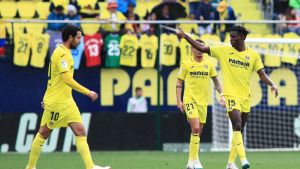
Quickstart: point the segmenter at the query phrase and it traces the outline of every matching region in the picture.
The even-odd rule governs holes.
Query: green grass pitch
[[[113,169],[184,169],[187,161],[187,153],[178,153],[162,152],[154,151],[155,152],[140,151],[122,152],[116,151],[110,152],[92,152],[93,158],[96,164],[104,165],[108,164],[112,166]],[[248,152],[247,155],[251,165],[251,169],[300,169],[300,152]],[[38,163],[37,169],[85,169],[78,153],[73,152],[71,153],[54,153],[42,154]],[[228,153],[224,152],[204,152],[199,155],[205,169],[225,169]],[[24,169],[28,158],[28,154],[23,154],[9,153],[7,154],[0,154],[0,169]]]

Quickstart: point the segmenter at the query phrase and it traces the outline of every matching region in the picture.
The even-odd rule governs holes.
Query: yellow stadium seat
[[[48,2],[40,2],[36,3],[36,9],[38,13],[39,17],[37,18],[42,19],[47,19],[47,17],[48,17],[50,13],[50,8],[49,10],[50,6],[50,3]]]
[[[11,1],[7,2],[8,1],[4,1],[0,2],[0,11],[2,18],[14,18],[16,15],[17,11],[17,7],[16,2]]]
[[[282,62],[289,63],[293,65],[297,65],[298,58],[296,57],[299,53],[300,49],[300,44],[290,43],[286,44],[284,44],[284,50],[282,60]],[[296,33],[290,32],[292,33],[288,33],[284,34],[283,38],[295,39],[299,39],[300,38]]]
[[[100,15],[104,13],[105,12],[107,12],[107,2],[99,2],[98,5],[100,9],[100,12],[99,10]]]
[[[199,34],[198,27],[199,26],[195,23],[193,24],[179,24],[179,26],[177,26],[186,32],[191,33],[192,33],[192,32],[196,34]],[[177,20],[189,20],[185,18],[184,18],[180,18]]]
[[[24,29],[26,28],[26,23],[14,23],[13,26],[13,30],[15,34],[24,33]]]
[[[281,52],[283,48],[283,45],[281,44],[268,43],[266,44],[262,44],[263,48],[267,49],[265,51],[266,53],[264,55],[264,62],[265,66],[270,67],[279,67],[281,66]],[[281,36],[277,34],[273,35],[270,34],[270,35],[265,36],[265,38],[270,38],[279,39],[283,38]],[[273,54],[269,54],[272,52],[280,53],[280,54],[275,55]]]
[[[50,1],[54,3],[54,6],[56,6],[60,5],[64,7],[68,5],[69,4],[69,0],[52,0]]]
[[[84,7],[90,5],[93,9],[94,7],[97,2],[97,0],[77,0],[78,4],[80,7]]]
[[[247,47],[254,49],[261,48],[262,49],[265,47],[260,43],[247,43],[247,45],[246,43]],[[251,34],[247,35],[247,38],[261,38],[264,36],[261,34]]]
[[[6,37],[5,23],[4,22],[0,20],[0,39],[2,39],[6,38]]]
[[[20,2],[17,2],[17,7],[19,14],[21,18],[33,18],[35,14],[36,10],[36,7],[35,2],[31,2],[25,1],[26,2],[22,1],[18,1]]]
[[[207,34],[203,34],[200,38],[204,41],[206,46],[219,45],[220,45],[221,41],[220,43],[220,37],[216,35]]]
[[[144,2],[138,2],[136,8],[135,9],[135,13],[141,18],[142,18],[146,15],[147,11],[146,9],[145,11],[145,6],[148,5]]]
[[[83,31],[85,35],[89,35],[94,34],[98,32],[100,28],[100,24],[94,24],[86,23],[82,23],[81,26]]]
[[[43,30],[47,28],[47,24],[45,23],[28,23],[30,24],[26,24],[26,28],[28,33],[30,34],[34,34],[39,33],[37,34],[43,33]]]

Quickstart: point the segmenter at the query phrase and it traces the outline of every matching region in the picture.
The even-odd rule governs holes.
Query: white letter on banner
[[[36,128],[37,121],[38,117],[37,114],[33,113],[25,113],[21,116],[20,120],[19,125],[16,142],[15,148],[17,152],[20,152],[25,153],[30,151],[32,142],[34,138],[35,135],[33,134],[26,134],[28,130],[34,131]]]

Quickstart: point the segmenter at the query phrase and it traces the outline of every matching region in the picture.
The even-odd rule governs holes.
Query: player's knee
[[[78,130],[74,130],[75,137],[76,136],[86,136],[86,131],[83,129],[76,129]]]
[[[192,129],[192,134],[200,134],[201,130],[199,126],[193,126]]]
[[[47,139],[50,135],[52,130],[47,130],[41,129],[40,128],[39,133],[44,139]]]
[[[242,126],[240,122],[237,122],[233,123],[233,130],[236,131],[241,131],[242,130]]]

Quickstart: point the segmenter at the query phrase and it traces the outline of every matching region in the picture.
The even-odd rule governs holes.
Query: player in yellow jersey
[[[246,47],[245,42],[248,32],[243,26],[235,26],[230,31],[230,40],[231,46],[219,46],[207,47],[202,44],[195,41],[187,35],[181,30],[177,33],[180,38],[185,38],[191,45],[199,51],[206,53],[218,59],[219,61],[224,78],[224,90],[223,95],[225,96],[226,104],[226,108],[233,127],[233,133],[230,153],[228,163],[226,169],[238,169],[234,163],[236,156],[238,155],[241,161],[242,167],[244,169],[248,169],[250,165],[246,157],[242,134],[243,129],[247,121],[248,115],[250,111],[250,77],[253,71],[257,72],[261,80],[266,84],[270,86],[272,91],[275,95],[276,98],[278,94],[278,89],[265,72],[261,59],[258,53]]]
[[[39,158],[42,147],[45,141],[50,135],[53,128],[70,127],[75,135],[77,150],[83,159],[86,169],[111,169],[111,167],[102,167],[94,165],[87,142],[87,137],[80,113],[72,96],[72,89],[73,89],[89,97],[93,102],[97,100],[98,94],[93,91],[89,90],[78,83],[73,79],[74,67],[74,62],[71,53],[71,49],[75,49],[79,44],[82,36],[82,32],[79,28],[70,25],[65,27],[62,32],[63,43],[57,46],[52,55],[51,58],[48,71],[48,85],[43,100],[43,106],[44,110],[39,130],[33,141],[28,163],[25,169],[35,169],[38,158]]]
[[[190,143],[189,152],[189,160],[187,165],[187,169],[201,169],[203,168],[198,156],[200,144],[200,139],[203,127],[206,122],[207,114],[208,96],[210,77],[212,79],[217,90],[221,96],[221,104],[225,105],[225,99],[222,94],[222,88],[217,77],[217,73],[213,64],[209,59],[204,57],[202,52],[197,51],[195,48],[191,48],[194,55],[193,57],[185,61],[181,64],[176,87],[177,105],[181,112],[185,112],[189,121],[191,129]],[[183,80],[184,82],[184,96],[183,103],[181,97]],[[204,44],[204,42],[200,40],[195,40],[197,41]]]

